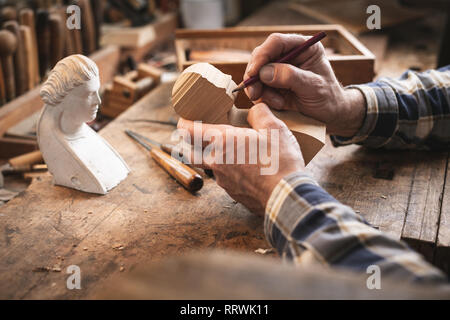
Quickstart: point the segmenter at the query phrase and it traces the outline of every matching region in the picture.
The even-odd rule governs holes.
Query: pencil
[[[327,35],[323,31],[316,34],[312,37],[297,47],[294,48],[290,51],[284,56],[275,62],[278,63],[286,63],[292,60],[316,43],[323,39]],[[259,75],[256,75],[244,81],[236,88],[232,91],[233,93],[242,90],[250,85],[255,83],[255,82],[259,81]]]

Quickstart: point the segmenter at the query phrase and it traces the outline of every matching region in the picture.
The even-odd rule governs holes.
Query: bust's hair
[[[98,68],[95,62],[83,55],[76,54],[67,57],[59,61],[51,71],[46,81],[43,85],[40,91],[40,95],[45,104],[53,106],[59,104],[68,93],[71,90],[87,81],[99,76]]]

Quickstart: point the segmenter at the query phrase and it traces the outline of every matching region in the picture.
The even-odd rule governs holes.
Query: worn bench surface
[[[156,89],[101,131],[102,135],[115,147],[132,169],[130,176],[106,196],[91,195],[52,185],[50,175],[33,181],[27,191],[0,208],[0,298],[89,298],[94,289],[101,287],[115,274],[125,273],[146,261],[157,260],[169,255],[177,255],[193,250],[206,250],[212,248],[231,248],[251,253],[258,248],[267,248],[262,229],[263,220],[249,212],[241,205],[236,203],[209,178],[205,177],[205,187],[196,195],[189,194],[152,161],[147,153],[124,133],[124,129],[132,129],[158,141],[169,142],[172,128],[160,125],[129,121],[137,119],[153,119],[166,120],[174,114],[170,106],[171,84],[164,84]],[[357,146],[334,148],[329,143],[308,167],[320,184],[339,200],[357,210],[372,224],[398,238],[406,239],[431,260],[448,269],[448,248],[450,244],[450,192],[447,187],[448,153],[390,152],[366,150]],[[66,290],[66,267],[75,264],[82,270],[82,290]],[[36,272],[39,267],[60,267],[60,272]],[[279,18],[280,24],[294,22]],[[270,13],[264,8],[262,18]],[[270,10],[273,19],[276,10]]]

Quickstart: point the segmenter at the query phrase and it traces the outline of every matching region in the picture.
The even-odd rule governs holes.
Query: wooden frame
[[[194,49],[203,50],[221,49],[223,48],[230,49],[247,50],[251,52],[255,47],[259,45],[272,33],[299,33],[305,35],[312,35],[320,31],[326,31],[327,37],[321,41],[324,46],[335,50],[340,55],[333,55],[328,57],[339,81],[344,85],[371,82],[374,76],[374,68],[375,56],[347,30],[339,25],[301,25],[297,26],[274,26],[225,28],[220,30],[190,30],[180,29],[176,31],[175,47],[178,59],[178,66],[181,71],[198,62],[187,59],[186,51]],[[226,74],[230,74],[236,83],[241,83],[248,61],[236,62],[222,61],[224,62],[209,62]],[[237,100],[237,106],[250,105],[244,93],[240,93]]]
[[[4,135],[7,130],[27,117],[40,110],[43,106],[43,102],[40,97],[39,93],[41,88],[41,84],[16,99],[0,107],[0,138]],[[112,80],[117,71],[120,60],[120,49],[116,46],[108,46],[90,55],[90,58],[95,61],[99,69],[101,83],[102,85]]]

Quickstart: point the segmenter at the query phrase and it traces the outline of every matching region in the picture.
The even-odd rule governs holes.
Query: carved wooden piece
[[[128,166],[117,152],[102,138],[85,123],[95,119],[100,101],[98,94],[100,85],[98,69],[95,63],[87,57],[80,55],[72,55],[60,61],[51,72],[40,93],[45,106],[37,125],[38,142],[49,171],[53,176],[55,184],[73,188],[81,191],[100,194],[105,194],[126,178],[129,172]]]
[[[247,119],[247,110],[235,108],[234,104],[237,94],[232,92],[237,86],[230,76],[223,73],[213,66],[207,63],[199,63],[191,66],[182,73],[175,84],[172,93],[172,103],[175,110],[181,117],[191,120],[200,120],[207,123],[222,124],[230,124],[236,126],[248,126]],[[326,128],[324,124],[320,122],[293,111],[272,111],[276,116],[284,122],[296,137],[302,151],[305,164],[309,163],[325,144]]]

